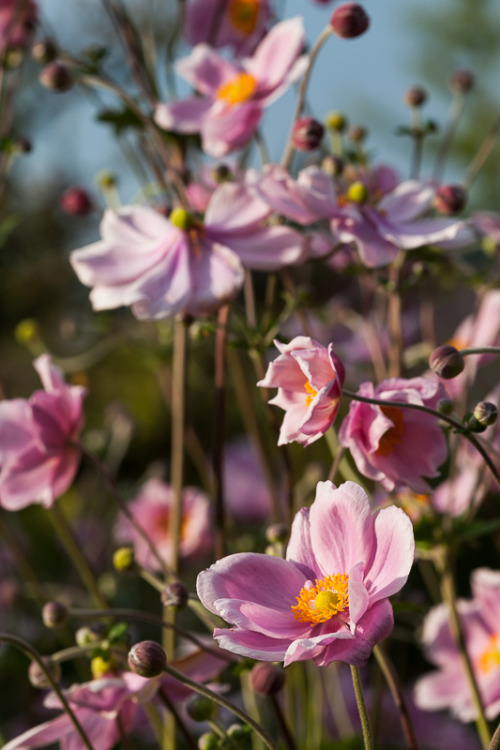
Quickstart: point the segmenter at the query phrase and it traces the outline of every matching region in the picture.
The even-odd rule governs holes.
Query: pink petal
[[[408,516],[399,508],[393,506],[389,508],[378,511],[375,517],[375,534],[376,540],[375,555],[370,567],[365,573],[365,581],[372,602],[388,597],[399,591],[406,582],[413,563],[415,544],[412,524]]]
[[[286,559],[300,567],[307,579],[314,580],[318,567],[316,559],[311,543],[310,535],[309,512],[309,508],[302,508],[295,516],[292,525],[290,537],[286,553]]]
[[[63,740],[67,734],[75,731],[74,727],[67,715],[65,714],[30,729],[4,745],[2,750],[24,750],[24,748],[41,747]]]
[[[247,268],[265,271],[280,269],[284,266],[303,262],[308,255],[308,247],[307,238],[302,234],[289,227],[283,226],[270,226],[248,232],[246,235],[227,237],[226,242],[239,257]]]
[[[176,65],[176,70],[184,79],[188,81],[195,90],[213,99],[219,87],[239,74],[241,70],[226,60],[209,45],[203,43],[196,46],[192,51],[190,55],[178,61]]]
[[[213,193],[207,208],[204,220],[205,230],[211,235],[218,236],[222,233],[237,234],[242,231],[246,231],[250,228],[255,228],[270,215],[271,211],[265,202],[254,196],[246,185],[241,183],[226,183],[217,187]]]
[[[31,407],[28,401],[24,399],[13,399],[0,402],[0,463],[3,464],[10,460],[20,452],[25,449],[29,443],[34,441],[35,437]]]
[[[276,24],[264,38],[257,48],[253,57],[245,61],[245,67],[259,82],[259,91],[264,91],[268,94],[278,87],[288,75],[294,63],[301,52],[305,41],[303,22],[301,17],[296,17]]]
[[[400,184],[390,193],[385,195],[377,205],[377,209],[385,214],[391,222],[408,222],[413,220],[424,213],[430,208],[436,192],[436,187],[428,183],[413,180],[409,180]]]
[[[155,110],[154,117],[156,124],[164,130],[177,132],[187,134],[194,134],[200,132],[212,106],[212,100],[207,98],[196,97],[165,103],[158,104]]]
[[[290,643],[289,639],[271,638],[261,633],[258,633],[229,629],[214,629],[214,636],[217,640],[220,647],[234,653],[251,658],[266,661],[283,661],[288,647]]]
[[[222,158],[230,152],[244,147],[252,136],[259,125],[263,112],[262,105],[255,101],[250,100],[242,104],[228,107],[218,102],[214,105],[202,123],[201,133],[203,150],[208,154],[217,158]]]

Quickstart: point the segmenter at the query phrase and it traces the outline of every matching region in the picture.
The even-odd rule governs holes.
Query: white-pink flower
[[[206,44],[197,45],[189,56],[177,62],[177,70],[202,96],[157,105],[155,116],[156,124],[167,130],[188,134],[200,133],[203,149],[206,153],[219,158],[245,145],[258,127],[265,107],[279,97],[305,70],[306,59],[300,56],[304,43],[303,19],[296,17],[276,24],[260,43],[252,57],[244,58],[239,65],[228,61]]]
[[[220,0],[187,0],[185,11],[185,22],[184,35],[189,44],[194,45],[205,43],[217,48],[227,46],[231,47],[237,56],[242,56],[251,53],[265,33],[271,17],[271,11],[269,0],[229,0],[222,5]]]
[[[37,390],[28,400],[22,399],[6,400],[0,403],[0,505],[9,510],[18,510],[34,503],[40,503],[47,507],[51,506],[56,498],[68,489],[76,473],[80,459],[80,451],[76,443],[83,424],[83,399],[87,391],[83,387],[66,385],[60,370],[52,364],[49,355],[43,354],[33,364],[39,375],[45,390]]]
[[[281,428],[278,445],[297,442],[306,446],[320,438],[333,423],[338,410],[345,374],[344,366],[340,360],[333,352],[333,344],[325,347],[309,337],[297,336],[287,345],[274,341],[281,354],[269,366],[265,376],[257,385],[268,388],[278,388],[278,394],[268,403],[275,404],[286,411]]]

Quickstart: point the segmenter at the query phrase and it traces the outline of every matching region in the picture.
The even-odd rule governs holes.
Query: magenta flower
[[[439,473],[438,468],[447,458],[447,442],[436,417],[420,411],[392,406],[385,407],[352,400],[348,414],[339,431],[339,442],[350,450],[358,469],[363,475],[381,483],[389,491],[395,488],[408,487],[418,493],[427,493],[430,487],[423,477],[436,477]],[[395,378],[384,381],[376,386],[369,382],[362,383],[357,394],[363,397],[414,404],[435,408],[438,401],[446,395],[444,389],[437,379],[419,377],[411,379]]]
[[[161,480],[153,478],[146,482],[137,496],[128,506],[134,518],[153,542],[161,557],[169,564],[172,559],[172,551],[170,547],[169,528],[171,510],[174,498],[172,487]],[[202,554],[210,548],[212,537],[209,499],[202,491],[192,487],[187,487],[183,490],[182,499],[180,554],[183,559]],[[121,517],[115,529],[115,537],[122,543],[130,543],[134,545],[135,560],[142,566],[149,569],[156,569],[158,564],[149,547],[127,519]]]
[[[299,57],[304,43],[304,33],[302,19],[297,17],[276,24],[258,46],[253,56],[242,60],[238,66],[226,60],[205,43],[194,48],[190,56],[178,62],[177,71],[202,95],[166,104],[159,104],[155,113],[155,121],[161,128],[186,134],[200,133],[204,152],[218,158],[245,145],[258,127],[265,107],[281,95],[305,70],[306,57]]]
[[[251,54],[266,32],[271,16],[269,0],[230,0],[221,6],[220,0],[188,0],[185,11],[185,27],[184,32],[187,42],[192,45],[205,43],[217,48],[227,46],[231,47],[235,54],[239,56]]]
[[[0,505],[9,510],[18,510],[34,503],[39,503],[49,508],[56,499],[68,489],[76,473],[80,458],[80,450],[75,444],[83,425],[83,399],[87,390],[79,386],[67,386],[59,369],[51,364],[50,357],[44,353],[33,364],[39,375],[45,390],[37,390],[28,400],[22,399],[6,400],[0,403]]]
[[[500,635],[499,631],[500,609],[500,571],[481,568],[474,571],[471,578],[472,600],[458,600],[457,605],[468,651],[488,719],[494,719],[500,712]],[[421,708],[429,711],[450,709],[457,718],[466,723],[478,718],[468,681],[458,648],[451,633],[449,623],[450,614],[445,603],[431,609],[424,622],[423,641],[426,657],[438,667],[436,671],[418,680],[415,687],[415,703]]]
[[[28,43],[34,31],[38,18],[38,10],[37,6],[33,0],[0,0],[0,50],[4,50],[7,47],[25,47]]]
[[[337,488],[330,482],[320,482],[312,508],[303,508],[295,517],[285,559],[255,553],[240,553],[221,559],[197,577],[197,592],[205,607],[232,624],[228,629],[218,628],[213,633],[221,647],[238,654],[265,661],[284,661],[285,666],[294,661],[313,659],[318,666],[325,666],[333,661],[342,661],[355,665],[364,665],[377,642],[389,635],[393,628],[393,613],[388,597],[400,590],[406,581],[413,561],[414,543],[411,522],[401,509],[393,507],[372,514],[368,497],[359,485],[350,481]]]
[[[257,385],[268,388],[278,388],[278,394],[268,402],[286,410],[279,436],[278,446],[295,441],[306,446],[320,438],[332,425],[338,410],[345,374],[344,366],[340,360],[333,352],[332,343],[326,348],[310,337],[297,336],[288,344],[274,342],[281,354],[269,366],[265,376]]]

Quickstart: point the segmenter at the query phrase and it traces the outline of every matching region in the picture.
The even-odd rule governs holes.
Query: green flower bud
[[[185,209],[181,207],[176,207],[171,211],[169,218],[172,224],[178,228],[184,231],[189,231],[193,225],[193,219],[191,213]]]

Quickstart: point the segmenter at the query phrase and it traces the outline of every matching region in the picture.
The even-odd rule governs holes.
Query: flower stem
[[[362,727],[364,746],[365,750],[374,750],[373,739],[367,711],[363,693],[359,669],[351,664],[350,668],[357,705]]]
[[[397,674],[392,663],[381,644],[377,644],[373,650],[374,655],[385,678],[399,713],[400,720],[409,750],[418,750],[418,747],[412,723],[407,706],[398,678]]]
[[[16,636],[5,633],[0,633],[0,642],[4,642],[12,645],[22,651],[35,661],[43,672],[51,687],[61,702],[63,708],[66,713],[73,724],[78,735],[85,746],[89,750],[95,750],[81,724],[69,704],[66,698],[44,663],[42,656],[29,644]]]
[[[229,307],[226,303],[218,312],[218,322],[215,340],[215,365],[214,384],[215,388],[214,409],[213,466],[214,497],[215,505],[215,558],[220,559],[226,555],[226,519],[224,497],[223,468],[224,435],[225,421],[226,364],[226,341],[229,312]]]
[[[271,750],[278,750],[278,746],[266,731],[244,711],[226,699],[221,695],[211,690],[205,686],[197,683],[167,664],[165,671],[175,679],[181,682],[194,691],[209,698],[216,703],[225,708],[251,727],[261,738],[267,747]]]
[[[495,120],[491,129],[485,140],[474,157],[469,167],[463,184],[466,190],[470,189],[478,174],[486,162],[498,139],[500,132],[500,114]]]

